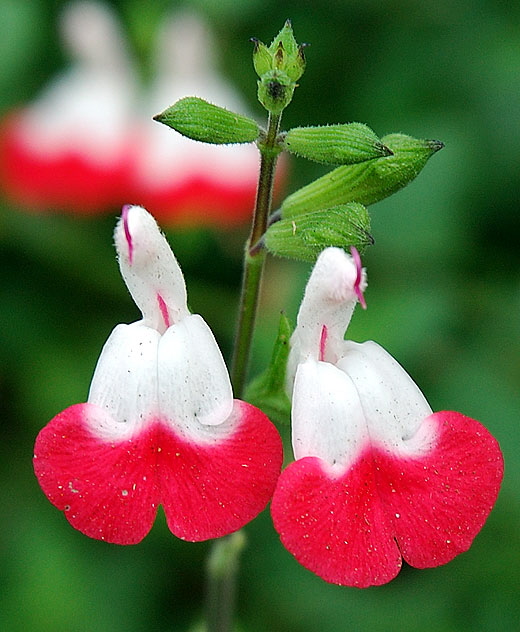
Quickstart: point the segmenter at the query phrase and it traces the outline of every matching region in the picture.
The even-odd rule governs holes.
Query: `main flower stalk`
[[[247,242],[244,257],[244,265],[237,331],[235,341],[231,372],[231,377],[235,393],[238,398],[243,393],[247,375],[247,370],[252,342],[265,259],[265,250],[258,247],[258,243],[266,231],[268,218],[271,210],[275,170],[277,159],[281,149],[277,141],[280,126],[281,114],[270,114],[268,120],[268,128],[265,137],[258,144],[261,156],[261,162],[255,208],[250,236]]]

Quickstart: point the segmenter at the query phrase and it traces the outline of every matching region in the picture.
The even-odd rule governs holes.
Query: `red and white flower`
[[[384,584],[397,576],[403,560],[420,569],[444,564],[468,548],[483,525],[497,498],[503,473],[503,459],[497,442],[479,422],[452,411],[433,413],[423,394],[401,366],[380,346],[371,341],[360,344],[343,339],[356,302],[361,299],[366,280],[356,251],[353,257],[336,248],[326,249],[320,256],[309,280],[292,339],[288,372],[292,390],[292,443],[296,460],[280,476],[272,502],[272,517],[282,542],[301,564],[330,583],[362,587]]]
[[[35,101],[10,113],[0,124],[0,188],[14,203],[39,211],[54,210],[83,214],[105,213],[119,207],[130,198],[149,209],[156,218],[169,224],[231,226],[247,221],[253,212],[258,175],[259,155],[255,144],[220,146],[194,142],[151,119],[183,96],[198,96],[234,111],[245,112],[246,108],[234,89],[215,68],[216,49],[210,31],[198,16],[185,12],[170,16],[159,28],[149,85],[143,86],[138,82],[134,59],[116,16],[104,4],[84,0],[67,4],[59,26],[65,47],[72,60],[71,68],[49,83]]]
[[[92,2],[75,2],[66,7],[60,23],[60,32],[66,50],[73,61],[69,69],[49,83],[34,102],[11,113],[2,123],[0,131],[0,183],[3,190],[13,201],[30,209],[71,211],[75,213],[99,213],[122,205],[130,181],[135,143],[133,104],[137,96],[137,84],[130,55],[118,22],[106,6]]]
[[[214,145],[194,141],[152,120],[153,116],[163,111],[179,99],[188,96],[196,96],[235,112],[247,113],[247,107],[231,84],[217,70],[217,46],[212,32],[200,17],[189,11],[182,11],[164,21],[158,33],[154,62],[155,76],[143,99],[138,147],[135,156],[132,187],[134,197],[160,221],[174,221],[178,224],[207,224],[221,226],[232,226],[250,219],[254,205],[259,169],[259,153],[256,144]]]
[[[234,400],[228,373],[213,334],[203,319],[187,310],[185,282],[175,258],[153,218],[142,207],[125,207],[114,236],[122,275],[144,318],[136,323],[117,325],[105,344],[94,374],[87,403],[73,405],[56,416],[39,434],[35,444],[34,471],[45,494],[73,526],[90,537],[120,544],[138,543],[150,530],[159,505],[163,506],[169,528],[178,537],[192,542],[222,536],[240,528],[263,510],[272,495],[282,464],[282,444],[276,429],[260,410],[242,401]]]

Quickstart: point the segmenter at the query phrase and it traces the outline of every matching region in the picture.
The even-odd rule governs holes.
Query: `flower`
[[[74,61],[71,68],[48,84],[35,102],[10,114],[3,122],[0,134],[0,184],[5,193],[15,202],[34,210],[65,210],[77,213],[95,213],[105,211],[123,203],[131,176],[135,137],[132,104],[136,98],[137,85],[131,58],[117,20],[106,6],[92,2],[75,2],[67,6],[60,23],[60,29],[65,48]]]
[[[195,14],[179,13],[166,19],[159,30],[152,68],[150,85],[142,86],[139,81],[134,59],[116,16],[103,4],[84,0],[66,5],[60,24],[64,44],[73,61],[70,69],[49,83],[34,102],[9,114],[0,125],[0,187],[11,200],[29,209],[66,211],[78,214],[95,214],[112,211],[130,198],[145,206],[159,219],[170,224],[232,226],[250,218],[255,200],[259,163],[258,150],[254,144],[235,146],[213,146],[188,140],[151,119],[182,96],[196,95],[238,112],[246,109],[236,92],[214,67],[215,51],[209,29]]]
[[[454,411],[433,413],[422,393],[401,366],[376,342],[355,343],[342,337],[367,282],[356,251],[352,258],[336,247],[322,251],[308,283],[292,339],[287,373],[292,390],[292,443],[296,460],[281,473],[272,502],[272,517],[283,544],[301,564],[330,583],[361,587],[386,583],[398,574],[403,560],[417,568],[435,567],[447,562],[469,548],[495,503],[503,474],[503,460],[498,443],[480,423]]]
[[[104,346],[93,377],[87,402],[68,407],[40,431],[35,444],[34,469],[44,493],[74,527],[90,537],[120,544],[138,543],[150,530],[159,504],[163,505],[169,529],[178,537],[192,542],[218,537],[239,529],[263,510],[271,496],[282,464],[282,444],[276,429],[260,410],[233,397],[228,373],[213,334],[201,316],[188,312],[183,275],[169,247],[151,215],[139,206],[126,206],[114,233],[121,273],[144,318],[136,323],[117,325]]]
[[[159,219],[169,220],[174,217],[177,224],[209,224],[231,226],[249,219],[253,210],[258,178],[259,154],[255,144],[229,145],[212,145],[194,141],[153,121],[152,117],[166,109],[176,101],[187,96],[196,96],[235,112],[246,112],[247,108],[232,86],[216,70],[216,46],[210,29],[197,15],[184,10],[165,20],[158,34],[155,55],[155,77],[143,101],[138,150],[135,154],[133,178],[134,196]]]

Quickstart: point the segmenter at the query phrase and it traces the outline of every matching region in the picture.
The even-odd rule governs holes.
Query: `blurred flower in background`
[[[163,222],[174,224],[212,223],[218,225],[230,225],[248,219],[253,208],[259,159],[254,145],[216,147],[194,142],[166,130],[151,119],[182,96],[193,95],[240,112],[246,109],[235,92],[215,70],[215,47],[211,34],[201,19],[189,11],[166,18],[157,35],[153,77],[148,86],[140,85],[133,58],[115,15],[103,4],[85,1],[68,4],[62,15],[60,30],[65,48],[73,61],[71,69],[50,82],[34,102],[7,115],[0,131],[0,185],[6,195],[18,205],[35,210],[51,210],[88,214],[108,212],[127,202],[143,203]]]

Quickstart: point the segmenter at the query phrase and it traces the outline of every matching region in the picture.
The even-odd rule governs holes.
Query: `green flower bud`
[[[280,114],[291,101],[296,86],[291,80],[283,71],[274,70],[264,74],[258,84],[258,98],[260,102],[267,110],[273,114]]]
[[[164,124],[191,139],[203,142],[215,144],[250,143],[257,140],[260,132],[259,126],[254,120],[210,103],[198,97],[185,97],[174,104],[163,112],[153,117],[157,121]]]
[[[350,203],[296,215],[289,219],[282,219],[269,227],[264,236],[265,245],[270,252],[276,255],[301,260],[314,262],[321,251],[326,247],[333,246],[347,249],[352,245],[361,251],[374,242],[370,234],[370,219],[367,209],[359,203]]]
[[[253,380],[247,387],[244,399],[259,408],[274,422],[287,425],[290,421],[291,404],[285,389],[285,384],[287,361],[289,353],[289,341],[293,330],[285,314],[281,314],[278,332],[269,366],[264,372]]]
[[[300,127],[291,129],[285,136],[283,142],[284,149],[292,153],[314,161],[329,164],[354,164],[380,157],[388,156],[393,153],[380,140],[376,135],[367,125],[359,123],[349,123],[351,124],[321,126],[315,127]]]
[[[391,134],[380,139],[394,154],[355,165],[345,165],[337,168],[287,197],[281,207],[282,218],[290,218],[317,209],[354,201],[365,205],[369,205],[381,200],[402,188],[415,178],[423,168],[430,157],[444,146],[442,142],[433,140],[418,140],[402,134]]]
[[[256,72],[260,78],[258,85],[258,97],[261,104],[270,112],[278,115],[291,101],[297,81],[303,73],[305,68],[304,44],[298,45],[293,34],[291,23],[288,19],[283,28],[268,47],[254,37],[253,64]]]

